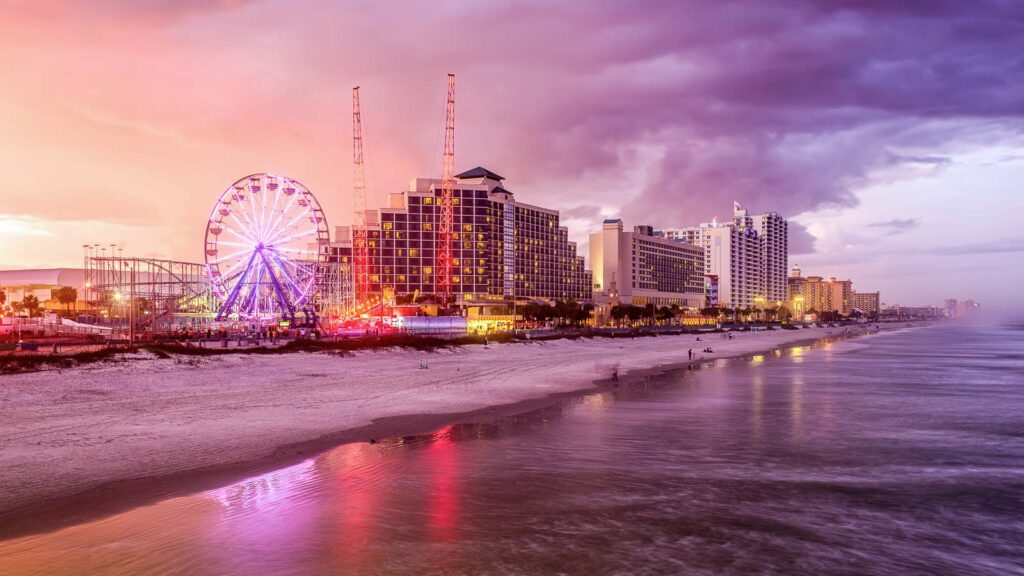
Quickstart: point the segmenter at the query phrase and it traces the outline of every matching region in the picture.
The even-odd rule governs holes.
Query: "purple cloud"
[[[252,164],[284,166],[322,192],[333,223],[349,222],[348,89],[362,84],[373,203],[387,192],[403,189],[410,177],[439,174],[438,136],[445,72],[459,74],[456,148],[459,169],[483,164],[503,173],[521,201],[565,208],[578,236],[608,212],[659,227],[689,225],[728,215],[733,199],[755,211],[776,210],[788,216],[858,203],[855,191],[885,174],[944,169],[955,152],[1020,137],[1024,127],[1024,15],[1017,0],[848,0],[734,1],[660,0],[466,2],[459,0],[341,3],[322,0],[89,2],[40,2],[18,7],[37,28],[9,19],[4,36],[27,44],[23,54],[47,57],[26,70],[17,87],[50,71],[37,94],[76,94],[74,111],[110,108],[112,134],[141,127],[146,137],[167,138],[167,149],[146,147],[129,138],[105,156],[139,165],[165,158],[176,169],[139,171],[184,190],[178,205],[207,207],[209,194]],[[794,250],[811,250],[811,236],[793,224]],[[125,196],[148,181],[121,184]],[[61,121],[53,132],[73,135]],[[75,140],[74,154],[90,149]]]
[[[894,219],[882,222],[877,222],[869,224],[869,227],[886,229],[888,230],[887,235],[891,236],[892,235],[900,234],[920,226],[920,220],[916,218],[908,218],[906,219]]]

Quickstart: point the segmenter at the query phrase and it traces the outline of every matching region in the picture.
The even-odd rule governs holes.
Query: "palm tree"
[[[671,308],[666,306],[661,306],[663,307],[658,308],[656,314],[657,320],[661,322],[665,322],[670,320],[676,316]]]
[[[631,323],[634,324],[638,321],[645,316],[645,312],[644,308],[639,306],[633,305],[628,305],[627,309],[627,316]]]
[[[578,323],[588,324],[593,316],[593,314],[595,307],[592,303],[585,303],[582,307],[577,313],[577,319]]]
[[[652,303],[647,303],[642,308],[642,313],[646,323],[649,325],[653,325],[656,320],[655,316],[656,314],[656,306]]]
[[[731,308],[724,307],[720,309],[720,315],[724,318],[731,316],[732,318],[732,322],[735,323],[735,311]]]
[[[624,320],[628,315],[628,311],[626,307],[622,305],[614,305],[610,310],[610,314],[611,318],[615,321],[617,325],[621,325],[622,320]]]
[[[21,303],[24,309],[28,311],[30,317],[37,317],[40,307],[40,302],[36,296],[30,294],[24,297]]]
[[[59,288],[53,292],[53,296],[62,304],[64,305],[66,312],[71,304],[77,303],[77,290],[74,288],[69,286],[65,286]]]

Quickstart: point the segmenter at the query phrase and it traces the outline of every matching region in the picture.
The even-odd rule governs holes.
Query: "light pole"
[[[116,291],[113,295],[113,300],[115,301],[115,305],[112,307],[111,320],[112,334],[114,329],[115,324],[114,318],[116,315],[116,308],[120,307],[123,299],[123,295],[120,291]],[[120,321],[117,321],[116,324],[118,327],[118,332],[120,329]]]
[[[129,321],[128,342],[130,348],[134,343],[134,335],[135,295],[135,265],[132,261],[130,268],[130,279],[129,302]]]

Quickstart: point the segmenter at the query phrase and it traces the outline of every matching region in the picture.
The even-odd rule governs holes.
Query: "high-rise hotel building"
[[[503,177],[481,167],[457,174],[453,198],[452,290],[459,304],[532,299],[590,301],[592,279],[560,219],[557,211],[517,202],[511,192],[502,186]],[[389,195],[386,208],[367,211],[370,291],[375,295],[432,295],[435,290],[441,187],[441,179],[415,179],[406,191]],[[336,249],[340,258],[351,253],[351,228],[340,226]]]
[[[818,312],[837,312],[843,315],[849,315],[854,307],[854,294],[851,280],[838,280],[834,277],[826,279],[819,276],[803,276],[800,268],[795,266],[787,280],[788,288],[788,302],[794,313],[801,314],[813,311]],[[878,293],[874,293],[875,298],[878,299]]]
[[[717,278],[719,303],[729,308],[764,307],[786,300],[788,257],[788,225],[785,219],[773,212],[753,216],[734,202],[733,221],[725,223],[712,222],[693,227],[663,230],[662,234],[667,238],[700,246],[705,250],[706,274]]]
[[[850,296],[850,304],[851,308],[859,311],[868,316],[876,316],[881,312],[880,292],[859,292],[853,291]]]
[[[702,249],[691,244],[676,242],[657,235],[650,226],[636,226],[632,232],[624,232],[621,219],[609,219],[604,221],[601,231],[590,235],[590,263],[593,270],[593,288],[597,304],[620,304],[668,306],[675,305],[685,308],[698,309],[705,305],[704,253]]]
[[[787,296],[788,248],[788,222],[778,214],[771,212],[750,217],[753,229],[757,231],[760,238],[764,285],[762,293],[768,303],[785,301]],[[742,210],[743,215],[746,216],[746,210]],[[736,205],[737,211],[741,209]]]

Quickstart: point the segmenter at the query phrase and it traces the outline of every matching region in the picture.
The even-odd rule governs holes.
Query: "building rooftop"
[[[78,288],[84,285],[85,279],[85,270],[80,268],[52,268],[50,269],[36,269],[4,270],[0,271],[0,287],[8,285],[23,286],[29,285],[50,286],[70,286]]]
[[[456,178],[460,179],[483,178],[491,179],[501,181],[505,178],[484,168],[478,166],[462,173],[456,175]]]

